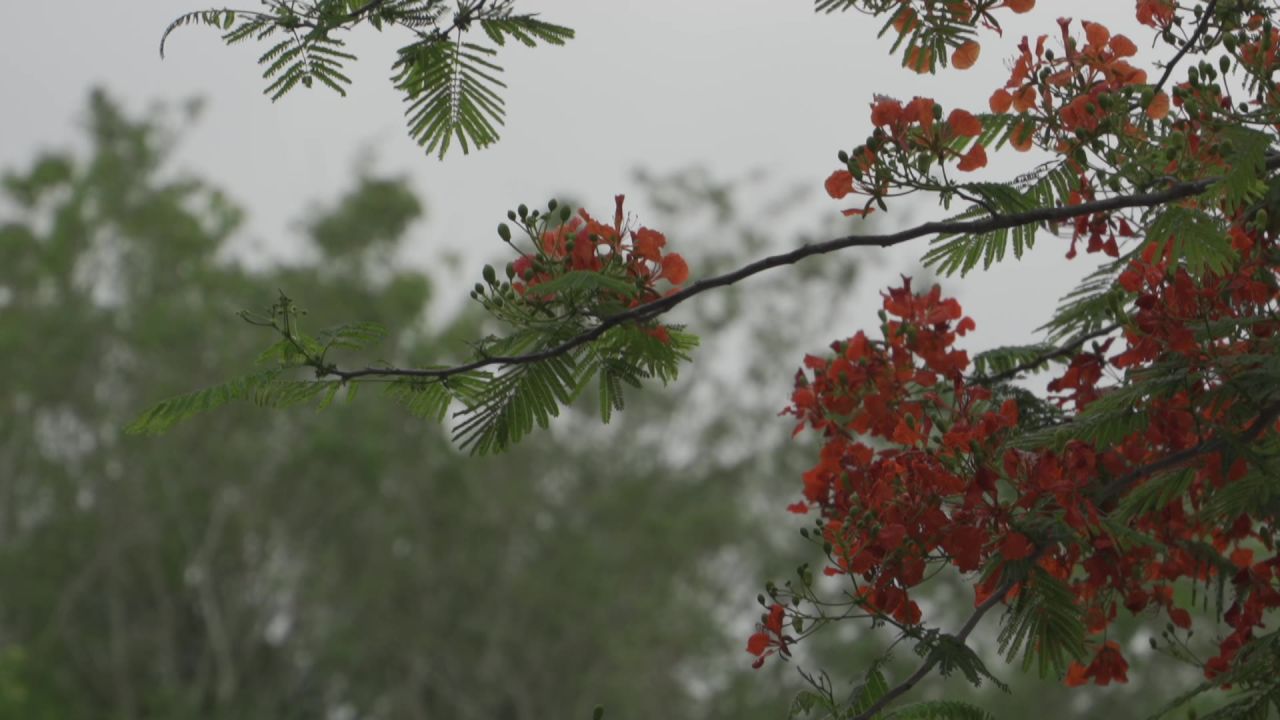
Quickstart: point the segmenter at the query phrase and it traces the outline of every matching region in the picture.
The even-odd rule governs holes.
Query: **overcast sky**
[[[13,168],[41,148],[63,146],[74,137],[88,88],[101,85],[136,111],[149,103],[199,97],[209,101],[203,118],[181,143],[180,165],[219,184],[250,211],[247,238],[282,255],[299,247],[293,223],[312,201],[331,198],[348,186],[356,158],[372,157],[378,170],[408,174],[429,205],[429,222],[418,229],[411,253],[414,261],[430,265],[446,252],[461,253],[473,263],[466,274],[479,277],[478,263],[500,251],[493,229],[510,207],[568,192],[607,215],[614,193],[636,193],[630,172],[639,165],[661,173],[696,163],[724,178],[762,167],[781,181],[802,181],[814,188],[815,214],[836,213],[844,204],[819,200],[822,180],[836,167],[835,152],[856,145],[869,132],[868,105],[874,94],[931,96],[947,106],[984,110],[989,93],[1007,79],[1006,60],[1020,35],[1054,31],[1060,13],[1100,21],[1146,45],[1150,37],[1133,22],[1133,3],[1114,0],[1043,0],[1032,14],[1007,17],[1004,41],[988,35],[977,67],[930,77],[901,69],[875,34],[881,21],[855,13],[819,17],[808,0],[522,0],[518,6],[576,29],[579,37],[562,48],[506,49],[497,60],[506,67],[508,124],[498,145],[467,156],[454,152],[444,163],[423,155],[403,130],[401,103],[386,79],[401,34],[360,32],[351,45],[362,60],[349,69],[355,85],[346,99],[321,90],[296,92],[274,105],[261,94],[257,46],[223,48],[211,28],[182,28],[171,38],[167,60],[156,52],[162,29],[179,13],[211,6],[187,0],[54,0],[0,3],[0,131],[0,167]],[[1087,266],[1064,261],[1065,244],[1046,237],[1027,260],[950,284],[979,324],[981,346],[1023,342]],[[880,276],[867,282],[867,303],[845,327],[831,329],[831,339],[874,322],[875,292],[925,249],[924,243],[896,251]],[[1026,167],[1027,155],[994,156],[988,178],[1010,178]],[[921,217],[891,213],[878,219],[883,230],[914,224]]]

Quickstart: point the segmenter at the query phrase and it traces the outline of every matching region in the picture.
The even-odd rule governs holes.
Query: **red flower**
[[[662,256],[661,249],[666,243],[665,237],[662,233],[643,227],[633,234],[633,250],[634,254],[647,260],[660,261]]]
[[[980,144],[975,144],[960,160],[956,168],[962,171],[971,171],[984,167],[987,163],[987,157],[984,147]]]
[[[680,254],[672,253],[662,257],[661,264],[661,276],[673,285],[680,285],[687,281],[689,274],[689,269],[686,262]]]
[[[1069,686],[1075,687],[1083,684],[1091,678],[1097,685],[1104,686],[1109,685],[1113,680],[1120,683],[1127,683],[1127,676],[1128,664],[1121,653],[1118,643],[1108,640],[1098,651],[1090,664],[1086,667],[1082,666],[1077,662],[1073,661],[1069,667],[1065,682]]]
[[[848,170],[837,170],[830,175],[825,182],[825,188],[827,192],[832,198],[839,199],[853,192],[853,176]]]

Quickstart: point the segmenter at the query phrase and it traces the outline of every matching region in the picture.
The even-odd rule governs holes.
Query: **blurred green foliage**
[[[699,717],[724,704],[782,711],[775,685],[747,685],[749,658],[741,648],[750,612],[723,617],[726,605],[751,596],[757,583],[742,476],[748,460],[685,462],[668,457],[669,438],[639,430],[671,409],[661,397],[605,430],[569,419],[553,436],[494,461],[478,462],[452,450],[443,432],[372,398],[340,401],[326,412],[267,412],[238,405],[159,439],[124,436],[120,429],[147,401],[222,377],[262,339],[233,315],[248,303],[270,304],[280,287],[305,298],[312,316],[365,318],[402,330],[377,349],[388,360],[412,364],[446,360],[460,338],[476,336],[477,314],[434,328],[426,319],[431,280],[395,261],[397,251],[424,211],[404,179],[365,176],[333,205],[316,209],[303,225],[315,249],[310,261],[251,270],[228,250],[241,227],[242,211],[216,188],[171,168],[173,118],[134,119],[99,92],[87,112],[88,152],[46,154],[3,180],[7,202],[0,224],[0,404],[0,685],[0,717],[47,718],[586,718],[598,702],[634,717]],[[703,429],[683,439],[701,442],[716,430]]]
[[[226,377],[262,340],[234,316],[246,304],[268,305],[284,287],[319,317],[368,319],[399,330],[376,350],[401,366],[447,361],[482,330],[478,312],[436,327],[426,319],[433,281],[396,260],[404,242],[420,232],[424,206],[404,179],[365,174],[335,203],[314,209],[303,226],[314,250],[291,264],[252,270],[230,248],[243,231],[241,209],[217,188],[172,168],[173,116],[131,117],[100,92],[89,99],[86,152],[48,152],[3,178],[0,233],[0,717],[34,719],[586,718],[601,703],[610,718],[784,718],[800,678],[780,662],[754,673],[744,647],[764,580],[799,564],[794,519],[780,509],[794,496],[811,451],[787,438],[791,424],[774,418],[799,356],[847,324],[859,266],[847,257],[800,266],[804,283],[767,291],[768,278],[687,309],[711,361],[667,394],[645,392],[608,428],[572,414],[535,441],[488,461],[459,455],[443,431],[372,397],[339,402],[326,411],[264,412],[242,405],[200,418],[159,439],[125,436],[121,428],[149,401]],[[636,177],[657,212],[645,222],[666,232],[703,272],[776,242],[769,232],[799,200],[685,171],[668,177]],[[805,644],[798,665],[830,670],[838,692],[852,687],[842,669],[863,667],[884,648],[865,627],[850,625]],[[994,706],[1014,718],[1052,701],[1054,717],[1089,716],[1089,706],[1073,707],[1065,690],[1008,679],[1021,689]],[[1091,695],[1136,713],[1152,688],[1134,686]],[[960,618],[972,601],[951,587],[933,598]],[[932,693],[971,693],[963,680],[935,684]],[[898,673],[915,659],[904,647],[885,670]]]

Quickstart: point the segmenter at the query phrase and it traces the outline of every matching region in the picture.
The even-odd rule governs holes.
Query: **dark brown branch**
[[[855,247],[890,247],[928,235],[983,233],[1031,224],[1062,222],[1083,215],[1133,208],[1158,206],[1204,193],[1220,179],[1216,177],[1178,183],[1158,191],[1116,196],[1070,206],[1045,207],[1023,212],[966,221],[934,221],[894,233],[842,237],[814,244],[806,244],[787,252],[763,258],[732,271],[698,281],[673,294],[604,319],[596,326],[551,348],[523,355],[486,357],[469,363],[442,369],[365,368],[356,370],[326,369],[324,374],[338,377],[345,381],[367,377],[408,377],[430,379],[442,379],[488,367],[534,363],[564,354],[601,337],[612,328],[631,322],[644,322],[669,311],[686,300],[710,290],[728,286],[771,269],[795,264],[807,258]],[[1274,155],[1267,158],[1266,169],[1273,170],[1280,166],[1280,156]]]
[[[937,653],[931,652],[924,662],[905,680],[892,688],[860,714],[850,720],[870,720],[896,699],[909,691],[933,670],[941,658]],[[987,612],[1002,602],[1008,593],[1016,586],[1017,582],[1011,580],[1003,583],[994,593],[978,606],[954,636],[962,645]]]
[[[1280,418],[1280,403],[1275,403],[1264,408],[1251,424],[1240,434],[1232,438],[1221,436],[1206,440],[1194,446],[1168,455],[1158,460],[1135,469],[1104,485],[1099,491],[1094,501],[1096,505],[1101,505],[1120,496],[1137,481],[1159,472],[1177,467],[1199,456],[1217,451],[1225,446],[1232,440],[1241,443],[1248,443],[1253,441]]]
[[[1210,0],[1204,10],[1199,23],[1196,29],[1188,40],[1179,50],[1166,66],[1159,80],[1154,87],[1156,93],[1160,92],[1169,79],[1175,67],[1207,31],[1210,22],[1216,8],[1217,0]]]

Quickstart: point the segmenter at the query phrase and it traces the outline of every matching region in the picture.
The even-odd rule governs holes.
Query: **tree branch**
[[[1035,368],[1048,361],[1075,353],[1084,343],[1092,339],[1106,335],[1120,328],[1120,324],[1112,324],[1089,333],[1082,334],[1064,345],[1037,356],[1006,371],[988,376],[976,377],[971,381],[978,384],[989,385],[1012,379],[1024,372]]]
[[[1179,50],[1166,66],[1159,80],[1154,87],[1156,93],[1160,92],[1170,77],[1175,67],[1207,31],[1208,25],[1216,8],[1217,0],[1210,0],[1203,12],[1200,22],[1190,38]]]
[[[1173,453],[1153,462],[1135,469],[1103,486],[1099,491],[1094,501],[1096,505],[1101,505],[1120,496],[1135,482],[1143,478],[1164,470],[1174,468],[1198,456],[1216,451],[1228,444],[1228,437],[1219,436],[1204,441],[1192,447]],[[1238,436],[1233,439],[1238,442],[1248,443],[1253,441],[1280,417],[1280,401],[1265,407],[1250,425]]]
[[[1157,206],[1201,194],[1221,180],[1217,176],[1200,180],[1180,182],[1158,191],[1116,196],[1070,206],[1045,207],[1023,212],[965,221],[933,221],[893,233],[841,237],[814,244],[806,244],[787,252],[766,257],[732,271],[698,281],[678,292],[604,319],[596,326],[555,346],[537,352],[511,356],[492,356],[449,368],[435,369],[367,368],[355,370],[324,369],[322,375],[332,375],[347,381],[367,377],[408,377],[428,379],[444,379],[487,367],[534,363],[564,354],[601,337],[611,329],[627,323],[651,320],[693,297],[714,289],[728,286],[771,269],[795,264],[804,259],[855,247],[892,247],[927,235],[983,233],[1031,224],[1060,222],[1084,215],[1133,208]],[[1280,169],[1280,155],[1269,155],[1266,164],[1268,170]]]
[[[849,720],[870,720],[892,702],[909,691],[933,670],[940,660],[938,653],[931,652],[924,662],[906,679],[888,691],[861,713]],[[1000,586],[994,593],[978,606],[954,636],[962,645],[987,612],[1002,602],[1006,595],[1018,584],[1011,579]],[[1040,550],[1033,556],[1034,560],[1044,550]]]

